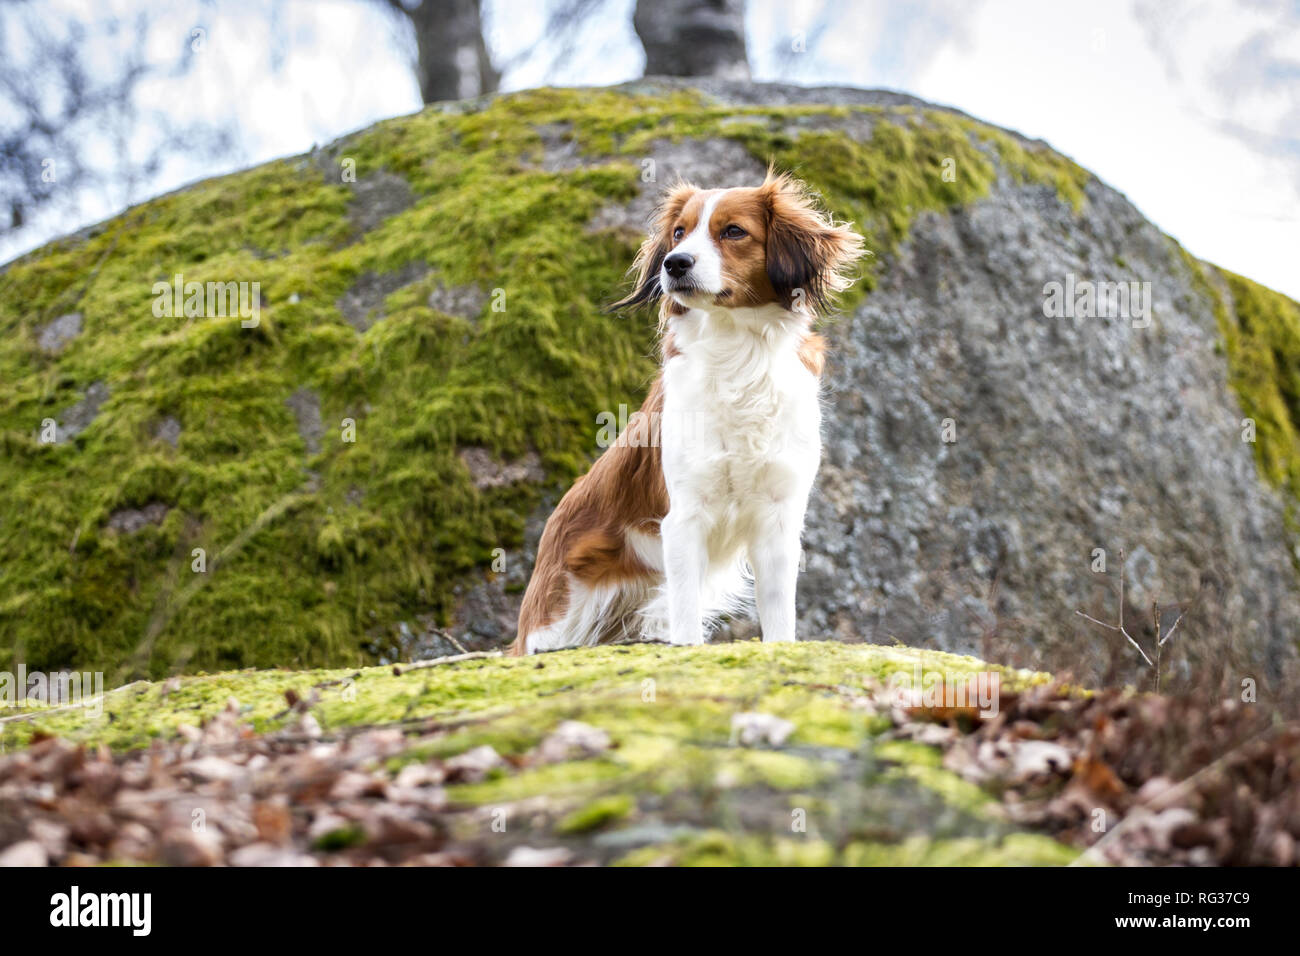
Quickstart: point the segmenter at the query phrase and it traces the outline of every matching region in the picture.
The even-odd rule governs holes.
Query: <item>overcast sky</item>
[[[1124,193],[1152,220],[1197,255],[1300,298],[1300,0],[921,0],[911,3],[750,0],[746,18],[754,79],[893,88],[961,109],[977,117],[1045,140]],[[191,73],[180,82],[159,83],[144,92],[151,105],[186,119],[228,123],[236,133],[236,148],[218,163],[180,151],[132,195],[102,193],[83,198],[79,212],[57,209],[36,217],[31,227],[0,244],[0,260],[182,183],[304,150],[385,117],[412,112],[420,106],[406,42],[395,20],[369,0],[281,0],[274,26],[263,11],[273,6],[243,0],[196,6],[153,3],[166,12],[151,14],[151,36],[162,54],[201,21],[205,41]],[[552,65],[549,45],[521,60],[546,27],[546,5],[522,0],[485,0],[489,41],[496,62],[509,65],[502,86],[514,90],[542,84],[606,84],[639,77],[644,59],[630,24],[632,0],[608,0],[580,29],[570,55]],[[141,9],[133,0],[49,0],[44,17],[51,23],[70,13]],[[791,40],[803,33],[808,52],[793,53]]]

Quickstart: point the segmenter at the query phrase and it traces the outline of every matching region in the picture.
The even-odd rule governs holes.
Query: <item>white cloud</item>
[[[909,16],[900,19],[889,2],[840,5],[804,1],[788,6],[769,0],[753,0],[750,32],[761,41],[750,48],[761,76],[773,78],[777,63],[768,50],[791,32],[824,26],[824,42],[793,63],[794,76],[803,81],[900,89],[1046,141],[1127,195],[1147,216],[1196,255],[1300,298],[1300,31],[1296,6],[1277,2],[1130,3],[1125,0],[992,0],[978,5],[935,1],[909,6]]]

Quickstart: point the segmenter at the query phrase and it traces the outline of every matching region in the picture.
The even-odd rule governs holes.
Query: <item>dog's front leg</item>
[[[701,587],[705,566],[705,543],[699,523],[684,519],[680,513],[670,510],[661,523],[668,605],[670,643],[681,645],[704,644],[701,598]]]
[[[755,575],[755,595],[763,642],[793,642],[795,638],[795,599],[800,551],[800,532],[803,514],[785,510],[775,516],[759,532],[749,549],[750,562]]]

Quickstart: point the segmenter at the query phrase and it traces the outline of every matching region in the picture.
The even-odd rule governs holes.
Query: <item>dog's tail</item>
[[[612,583],[587,585],[575,579],[571,579],[565,611],[557,620],[543,626],[520,630],[508,653],[512,656],[521,656],[543,651],[594,645],[637,635],[638,614],[650,598],[654,589],[653,582],[647,578],[634,578]]]

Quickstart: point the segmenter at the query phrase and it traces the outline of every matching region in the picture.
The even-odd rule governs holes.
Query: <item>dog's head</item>
[[[652,230],[634,261],[635,289],[614,308],[654,302],[666,296],[670,311],[680,314],[688,308],[741,308],[777,304],[812,317],[828,308],[834,296],[853,284],[848,270],[863,254],[863,239],[846,224],[837,223],[819,209],[813,196],[803,184],[789,176],[770,171],[762,185],[705,191],[683,182],[672,187],[661,202]]]

